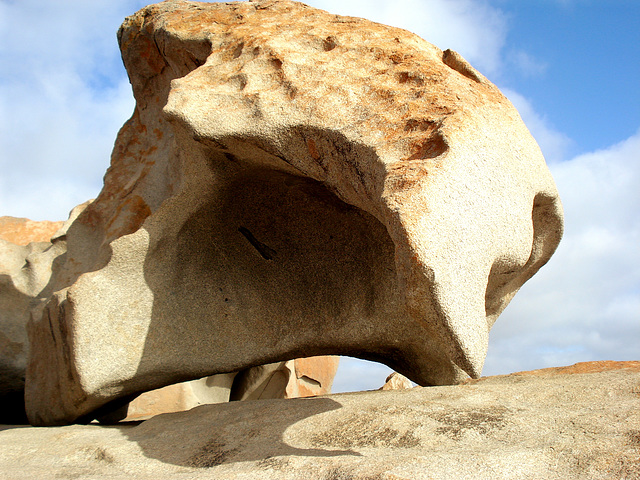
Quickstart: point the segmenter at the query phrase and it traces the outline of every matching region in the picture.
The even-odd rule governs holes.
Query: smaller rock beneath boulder
[[[409,389],[413,388],[413,385],[409,379],[402,375],[396,372],[392,372],[386,379],[385,384],[378,390],[400,390]]]
[[[295,398],[329,394],[339,363],[339,356],[316,356],[254,367],[238,373],[220,374],[171,385],[144,393],[125,405],[98,417],[99,422],[105,424],[145,420],[159,414],[186,411],[201,405],[223,403],[232,400],[255,400]]]
[[[295,398],[329,394],[333,383],[333,379],[337,371],[339,360],[338,356],[317,356],[264,365],[252,368],[239,373],[234,382],[230,396],[230,400],[248,400],[286,398]]]

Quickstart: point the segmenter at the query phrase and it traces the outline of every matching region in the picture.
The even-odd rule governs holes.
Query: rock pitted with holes
[[[171,383],[311,355],[342,354],[383,362],[421,385],[452,384],[481,374],[490,327],[521,285],[549,260],[561,237],[562,213],[555,186],[538,147],[512,105],[495,87],[455,52],[443,51],[409,32],[356,18],[336,16],[289,0],[231,3],[167,2],[150,6],[125,20],[118,37],[137,104],[133,115],[120,132],[102,193],[77,219],[73,228],[90,231],[82,248],[70,246],[64,277],[67,286],[51,299],[42,318],[30,326],[32,353],[27,380],[27,411],[33,424],[71,423],[116,399]]]

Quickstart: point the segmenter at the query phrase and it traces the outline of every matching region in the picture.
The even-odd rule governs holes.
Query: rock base
[[[299,399],[238,402],[203,406],[181,413],[159,415],[145,422],[112,427],[92,425],[41,428],[0,426],[0,477],[10,479],[88,478],[197,479],[362,479],[399,480],[475,478],[485,479],[635,479],[640,478],[640,362],[594,362],[573,366],[485,378],[456,386],[368,392]]]

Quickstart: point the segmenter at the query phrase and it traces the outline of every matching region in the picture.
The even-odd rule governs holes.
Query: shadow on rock
[[[159,415],[133,428],[122,431],[129,439],[138,443],[146,457],[181,466],[206,468],[231,463],[252,461],[267,462],[275,457],[286,456],[311,456],[315,457],[356,456],[361,455],[353,450],[332,450],[317,448],[306,439],[312,435],[306,435],[302,438],[288,438],[286,429],[310,417],[332,411],[341,407],[340,403],[328,398],[310,398],[235,402],[201,406],[186,412]]]

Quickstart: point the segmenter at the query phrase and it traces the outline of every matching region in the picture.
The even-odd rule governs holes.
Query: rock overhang
[[[105,208],[105,194],[88,211],[101,212],[108,231],[99,248],[109,248],[108,260],[70,288],[71,309],[51,309],[53,322],[63,322],[76,342],[75,360],[65,366],[78,376],[73,385],[86,398],[45,417],[70,420],[112,398],[171,382],[299,356],[333,353],[383,361],[421,384],[454,383],[480,374],[488,340],[488,329],[520,286],[551,256],[561,236],[563,213],[543,157],[514,108],[498,90],[454,51],[442,51],[409,32],[350,17],[340,17],[294,2],[283,0],[220,4],[174,1],[150,6],[125,20],[118,37],[137,103],[135,115],[121,130],[104,187],[125,189],[126,208]],[[97,336],[93,319],[102,307],[116,323],[138,322],[141,339],[106,340],[113,368],[103,374],[89,357]],[[135,166],[133,179],[116,172],[118,162]],[[127,288],[103,288],[121,281],[123,268],[131,272]],[[104,290],[104,301],[91,293],[97,286]],[[117,359],[117,351],[129,352],[129,360]],[[108,305],[115,303],[124,311],[120,314]],[[110,322],[102,327],[107,339]]]

